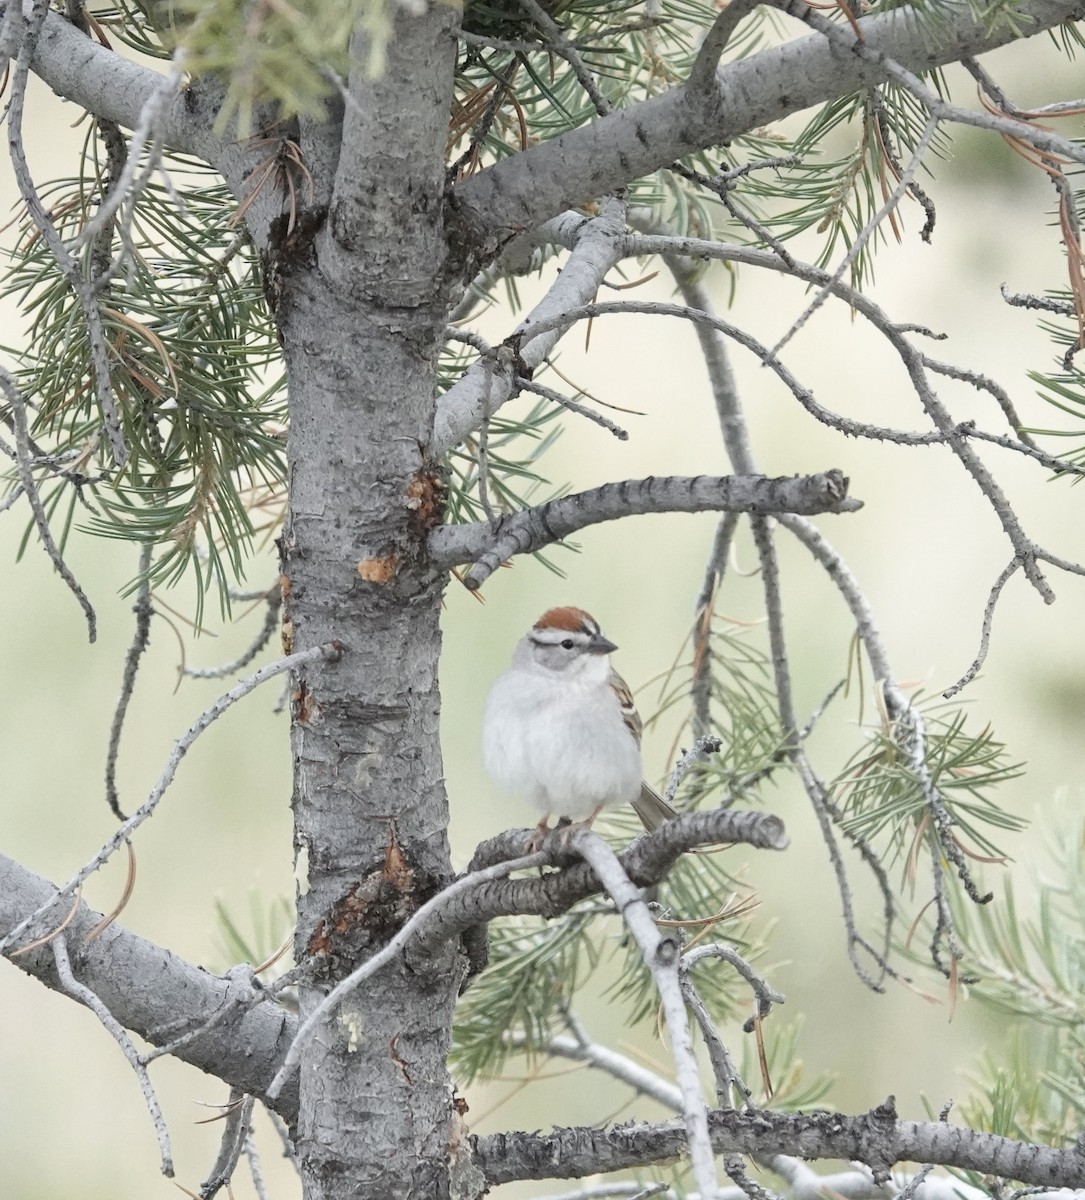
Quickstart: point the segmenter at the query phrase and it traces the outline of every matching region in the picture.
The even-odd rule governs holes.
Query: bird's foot
[[[569,851],[571,841],[575,833],[581,830],[586,830],[591,828],[595,820],[603,809],[603,805],[598,805],[587,818],[580,821],[572,822],[563,817],[560,827],[559,840],[564,851]]]
[[[549,814],[546,814],[526,840],[524,846],[524,853],[530,855],[539,852],[550,831],[548,823]]]

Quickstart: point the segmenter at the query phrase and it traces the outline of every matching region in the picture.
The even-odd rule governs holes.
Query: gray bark
[[[339,664],[316,667],[295,680],[292,704],[295,833],[299,875],[297,959],[313,969],[300,993],[302,1018],[358,957],[379,945],[451,875],[438,726],[439,613],[445,575],[425,562],[407,503],[409,485],[424,467],[422,452],[432,421],[436,358],[448,310],[443,223],[444,151],[455,51],[452,8],[441,5],[420,19],[399,15],[384,78],[367,78],[365,41],[358,35],[330,208],[312,237],[272,234],[271,257],[290,390],[289,515],[282,543],[286,618],[297,650],[336,638],[346,647]],[[446,1196],[450,1091],[445,1066],[454,1000],[462,970],[455,944],[447,944],[413,974],[397,963],[351,997],[306,1058],[301,1072],[297,1149],[309,1198]]]

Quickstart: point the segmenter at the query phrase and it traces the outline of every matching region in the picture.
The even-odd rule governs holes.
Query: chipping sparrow
[[[483,757],[487,772],[502,790],[524,796],[543,816],[528,846],[536,849],[546,834],[550,815],[590,824],[604,807],[631,802],[647,829],[655,829],[676,811],[642,780],[640,741],[642,723],[626,684],[610,665],[608,655],[618,647],[603,636],[597,621],[578,607],[558,607],[545,612],[516,647],[511,665],[494,683],[487,698],[483,723]]]

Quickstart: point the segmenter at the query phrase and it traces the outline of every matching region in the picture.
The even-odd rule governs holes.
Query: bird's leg
[[[539,851],[549,832],[549,827],[548,822],[550,813],[546,813],[526,840],[524,849],[526,854],[533,854]]]
[[[588,817],[581,821],[567,823],[561,830],[560,836],[563,849],[568,850],[570,840],[574,832],[583,829],[590,829],[593,823],[603,809],[604,805],[599,803]]]

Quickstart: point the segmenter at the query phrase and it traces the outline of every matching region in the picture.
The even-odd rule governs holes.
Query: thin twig
[[[629,433],[604,416],[582,405],[559,392],[541,384],[517,370],[516,356],[508,342],[496,347],[492,346],[474,331],[457,329],[450,327],[445,332],[446,340],[462,342],[477,350],[487,364],[486,393],[488,398],[493,386],[495,368],[503,372],[513,371],[513,386],[516,391],[528,391],[541,396],[576,414],[584,417],[604,427],[620,440],[628,440]],[[487,403],[487,417],[492,414],[492,407]]]
[[[586,66],[575,48],[559,26],[537,0],[518,0],[519,4],[547,38],[550,47],[567,62],[600,116],[605,116],[610,112],[612,107],[597,85],[593,76]]]
[[[783,1004],[785,1000],[733,947],[720,942],[696,946],[682,956],[680,970],[686,974],[699,962],[707,958],[718,959],[729,963],[750,986],[756,1001],[758,1020],[768,1016],[774,1004]],[[754,1018],[750,1018],[745,1025],[745,1032],[752,1032]]]
[[[41,543],[56,570],[77,600],[84,613],[88,628],[88,638],[91,643],[95,642],[97,630],[95,611],[85,593],[66,563],[52,535],[48,520],[33,473],[29,447],[29,432],[25,408],[26,403],[11,374],[0,366],[0,387],[7,396],[15,430],[15,449],[21,488],[30,506]]]
[[[713,327],[752,352],[781,379],[804,408],[835,427],[859,436],[888,437],[892,440],[912,444],[946,441],[988,500],[1015,552],[1021,559],[1026,576],[1047,604],[1055,601],[1054,593],[1038,565],[1040,551],[1025,532],[1013,508],[998,482],[968,444],[969,428],[956,424],[931,387],[923,372],[921,359],[892,326],[885,330],[886,335],[902,355],[912,383],[925,409],[938,431],[936,435],[900,435],[831,416],[813,401],[812,395],[770,351],[744,331],[706,312],[679,305],[628,301],[587,304],[541,323],[541,332],[582,319],[623,312],[650,312],[682,318]],[[1029,448],[1010,442],[1009,447],[1030,454]]]
[[[244,1141],[243,1148],[257,1200],[269,1200],[269,1196],[263,1176],[254,1139],[250,1128],[249,1132]]]
[[[683,778],[697,765],[706,761],[711,755],[719,752],[722,744],[721,739],[717,736],[705,734],[697,738],[694,745],[688,750],[684,752],[672,772],[664,796],[668,804],[672,803]]]
[[[722,54],[740,22],[758,6],[761,0],[730,0],[729,4],[718,15],[702,41],[687,80],[686,89],[695,102],[704,101],[710,102],[716,97],[715,75]]]
[[[90,347],[97,399],[101,412],[106,439],[110,447],[114,464],[118,469],[126,465],[128,454],[110,376],[110,368],[102,317],[94,291],[94,283],[84,278],[80,265],[69,251],[45,209],[32,179],[24,150],[22,128],[27,78],[41,28],[49,9],[47,0],[34,0],[10,83],[11,95],[8,108],[9,151],[20,193],[31,217],[77,299],[85,320]]]
[[[677,1112],[681,1112],[682,1096],[680,1089],[660,1075],[610,1048],[587,1037],[577,1024],[575,1036],[553,1035],[541,1044],[527,1034],[519,1031],[506,1031],[503,1036],[506,1044],[518,1048],[527,1048],[534,1052],[541,1050],[555,1057],[585,1063]]]
[[[707,1049],[716,1084],[717,1106],[722,1109],[734,1108],[736,1093],[741,1104],[748,1105],[753,1095],[743,1080],[704,1003],[685,970],[680,970],[680,984],[685,1002],[697,1022]]]
[[[723,1161],[727,1174],[749,1200],[781,1200],[777,1193],[759,1184],[750,1177],[745,1168],[745,1164],[740,1155],[725,1155]]]
[[[718,524],[706,568],[701,592],[695,604],[693,638],[693,673],[690,688],[693,733],[696,737],[708,733],[710,721],[712,666],[711,629],[715,598],[722,583],[739,519],[738,513],[724,513]]]
[[[218,1155],[207,1178],[200,1186],[199,1197],[203,1200],[212,1200],[223,1187],[229,1189],[229,1185],[250,1134],[252,1115],[255,1101],[253,1096],[247,1095],[238,1088],[232,1088],[226,1108],[225,1122]]]
[[[576,414],[584,417],[606,429],[622,442],[628,440],[629,433],[605,416],[580,404],[559,392],[535,381],[520,377],[517,382],[520,390],[537,394]]]
[[[127,160],[120,176],[115,179],[108,195],[103,198],[92,218],[85,223],[79,234],[69,245],[73,253],[77,253],[104,230],[125,203],[134,206],[135,201],[157,169],[161,152],[161,145],[157,127],[166,103],[178,94],[185,71],[183,49],[178,49],[173,55],[169,71],[163,75],[161,84],[153,91],[144,104],[127,148]],[[140,158],[146,148],[149,153],[140,171]]]
[[[930,117],[938,121],[970,125],[1029,143],[1038,151],[1078,163],[1085,163],[1085,147],[1046,129],[1040,129],[1013,118],[1002,117],[987,110],[978,111],[961,107],[944,100],[915,74],[881,51],[865,42],[849,25],[836,25],[803,0],[763,0],[805,23],[848,54],[873,66],[908,92],[925,107]]]
[[[174,1173],[169,1136],[150,1078],[129,1036],[97,994],[77,980],[73,973],[66,943],[66,938],[62,936],[52,942],[52,949],[59,979],[64,990],[91,1010],[118,1044],[136,1075],[158,1139],[162,1174],[172,1178]]]
[[[151,595],[150,572],[153,550],[150,542],[141,545],[138,569],[139,583],[133,610],[136,616],[135,633],[126,654],[120,694],[115,707],[108,746],[105,773],[106,802],[119,821],[127,819],[120,806],[116,780],[116,769],[120,740],[129,703],[133,693],[139,665],[149,642],[151,618],[153,614]]]
[[[190,678],[218,678],[232,675],[246,666],[262,651],[271,639],[279,625],[279,621],[282,604],[282,595],[280,586],[276,583],[271,589],[256,594],[256,598],[266,599],[266,611],[263,625],[257,635],[245,650],[233,660],[218,667],[202,668],[185,666],[181,668],[183,676]]]
[[[180,1050],[198,1040],[228,1019],[239,1016],[273,997],[271,990],[261,987],[249,964],[245,963],[236,965],[228,970],[223,977],[227,982],[226,992],[219,1000],[213,1012],[205,1020],[173,1038],[145,1052],[140,1058],[143,1063],[148,1064],[160,1057],[174,1055]],[[156,1037],[163,1035],[172,1028],[178,1028],[182,1022],[172,1022],[151,1031]]]
[[[939,122],[933,116],[926,122],[923,132],[907,166],[902,172],[895,187],[879,209],[870,217],[854,240],[834,273],[788,330],[771,349],[770,354],[775,357],[804,325],[828,297],[885,219],[894,210],[908,190],[915,174],[921,165],[923,156],[929,148],[938,130]]]
[[[157,782],[142,806],[116,830],[112,837],[44,904],[19,923],[0,939],[1,954],[60,901],[71,895],[82,882],[101,867],[145,820],[151,816],[171,783],[184,756],[199,736],[230,707],[267,680],[284,672],[293,670],[321,658],[335,662],[341,655],[344,647],[338,641],[299,652],[267,665],[236,685],[207,708],[177,741]]]
[[[980,646],[975,658],[958,681],[943,691],[942,696],[948,700],[958,693],[974,679],[987,657],[994,613],[998,600],[1005,585],[1021,566],[1020,560],[1015,557],[1002,572],[992,587],[985,608],[981,628]]]

